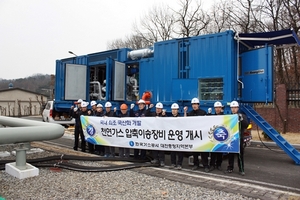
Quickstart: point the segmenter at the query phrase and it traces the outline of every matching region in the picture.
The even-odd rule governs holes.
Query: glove
[[[150,104],[149,107],[150,109],[154,107],[154,104]]]
[[[210,114],[212,112],[212,108],[208,108],[208,113]]]
[[[130,107],[130,109],[133,109],[135,105],[133,104],[131,104]]]
[[[74,109],[74,111],[75,113],[78,109],[76,106]]]
[[[117,110],[116,106],[115,108],[114,106],[114,112],[118,111]]]

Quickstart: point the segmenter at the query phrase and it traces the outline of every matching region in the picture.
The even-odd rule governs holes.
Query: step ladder
[[[289,143],[268,123],[250,106],[248,105],[240,105],[241,110],[254,122],[269,136],[272,140],[294,160],[297,165],[300,165],[300,153]]]

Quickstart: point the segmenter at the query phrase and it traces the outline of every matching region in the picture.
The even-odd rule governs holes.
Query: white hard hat
[[[158,102],[155,107],[157,108],[161,108],[162,109],[163,108],[163,104],[159,102]]]
[[[199,99],[198,98],[194,98],[191,100],[191,104],[193,104],[198,103],[199,105]]]
[[[102,104],[97,104],[98,109],[99,107],[102,108],[103,108]]]
[[[82,99],[78,99],[77,103],[82,103],[84,101]]]
[[[145,101],[142,99],[141,98],[138,102],[138,104],[145,104]]]
[[[214,107],[222,107],[222,103],[218,101],[214,103]]]
[[[173,103],[171,106],[171,109],[179,109],[179,105],[177,103]]]
[[[230,103],[230,107],[239,107],[239,103],[237,101],[233,101]]]
[[[112,107],[112,104],[110,102],[106,102],[105,105],[105,107]]]
[[[87,102],[83,101],[82,103],[81,101],[81,107],[87,107],[89,104],[89,102]]]
[[[97,105],[97,102],[95,101],[91,101],[91,106]]]

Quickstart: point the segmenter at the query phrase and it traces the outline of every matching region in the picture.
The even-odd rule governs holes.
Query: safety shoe
[[[226,169],[228,170],[224,171],[224,173],[232,173],[234,171],[230,169]]]
[[[192,170],[196,170],[200,168],[198,166],[194,166],[193,165]]]
[[[222,171],[222,170],[221,166],[217,166],[216,169],[220,171]]]
[[[245,176],[245,172],[240,171],[239,173],[241,176]]]
[[[176,169],[179,170],[183,169],[182,168],[181,164],[180,166],[179,164]]]
[[[209,169],[209,171],[212,171],[216,168],[214,166],[210,166]]]
[[[162,161],[160,161],[160,166],[163,167],[165,166],[165,163]]]
[[[77,147],[73,147],[73,150],[78,151],[78,148]]]
[[[173,169],[177,166],[175,164],[171,164],[170,169]]]
[[[204,170],[206,173],[210,171],[210,168],[206,167],[205,166]]]
[[[158,164],[158,160],[157,159],[153,159],[152,161],[151,159],[151,164]]]

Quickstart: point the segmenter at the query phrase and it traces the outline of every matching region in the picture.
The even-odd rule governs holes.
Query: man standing
[[[248,127],[249,123],[247,118],[246,115],[239,113],[239,105],[237,101],[232,101],[230,104],[230,106],[232,114],[237,114],[239,117],[239,124],[240,142],[240,152],[239,154],[235,153],[229,153],[228,158],[228,166],[226,171],[224,172],[227,173],[232,173],[234,168],[234,156],[237,155],[238,159],[239,174],[243,176],[245,175],[244,168],[244,148],[243,144],[244,140],[243,133],[244,135],[244,130]]]
[[[211,152],[210,168],[210,172],[211,171],[215,169],[221,170],[221,166],[222,162],[223,153],[215,152]],[[218,101],[214,103],[215,114],[213,115],[223,115],[222,108],[223,107],[221,102]]]
[[[153,159],[151,162],[153,164],[158,164],[162,167],[166,166],[165,165],[165,152],[161,150],[154,150],[152,151]],[[155,107],[156,107],[156,111],[154,112],[150,112],[152,107],[155,106],[152,104],[150,105],[148,110],[147,111],[147,116],[160,117],[166,117],[165,109],[164,111],[163,108],[163,104],[160,102],[158,102]]]
[[[128,107],[127,105],[123,103],[122,105],[121,103],[120,110],[121,111],[118,116],[118,117],[122,118],[125,117],[129,117]],[[119,147],[119,157],[122,158],[129,158],[130,156],[130,150],[129,148]]]
[[[116,108],[113,109],[115,110],[111,110],[112,104],[110,102],[106,102],[105,105],[105,109],[106,111],[104,115],[106,117],[117,117],[116,112]],[[108,157],[114,157],[115,155],[115,147],[105,146],[105,155],[103,156]]]
[[[74,138],[74,146],[73,148],[76,152],[78,149],[79,140],[79,136],[80,134],[81,142],[81,149],[84,153],[85,151],[85,145],[86,145],[84,136],[83,134],[81,125],[80,120],[80,116],[79,114],[81,110],[81,104],[83,101],[82,99],[78,99],[78,101],[74,103],[77,106],[71,106],[70,113],[70,114],[74,119],[75,117],[75,121]]]
[[[204,110],[200,109],[200,102],[198,98],[193,98],[191,101],[192,108],[193,110],[188,113],[187,114],[188,107],[184,107],[184,116],[202,116],[206,115],[206,112]],[[205,172],[209,172],[208,158],[209,154],[208,152],[201,152],[201,157],[203,166]],[[192,169],[195,170],[199,168],[199,159],[198,157],[200,154],[199,152],[193,152],[193,155],[194,165]]]
[[[171,151],[170,155],[171,159],[171,166],[170,168],[172,169],[176,167],[176,169],[180,170],[182,169],[183,157],[183,152],[177,151],[179,152],[175,151]],[[179,105],[177,103],[173,103],[171,106],[172,117],[179,117]],[[178,155],[178,159],[176,163],[176,158]]]
[[[145,117],[147,112],[146,108],[146,104],[144,100],[142,99],[141,98],[138,102],[138,109],[139,110],[135,111],[133,109],[135,105],[133,104],[131,104],[130,109],[130,117]],[[139,156],[139,149],[134,149],[134,159],[139,159],[139,158],[143,160],[147,159],[146,158],[146,150],[143,149],[142,148]]]

